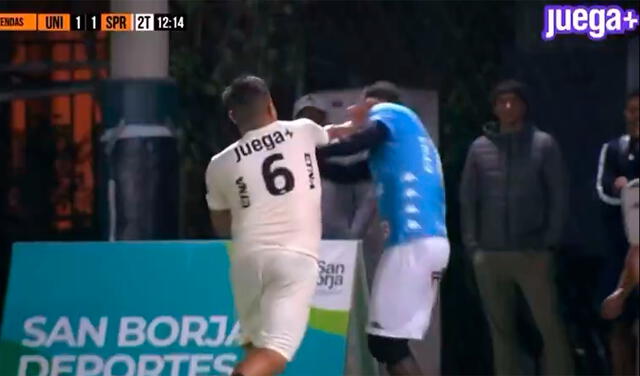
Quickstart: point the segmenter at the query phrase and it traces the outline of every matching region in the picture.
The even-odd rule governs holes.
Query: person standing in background
[[[499,122],[485,125],[485,134],[474,141],[468,153],[460,187],[460,197],[463,243],[472,256],[479,291],[490,326],[493,346],[495,372],[499,375],[513,375],[522,373],[518,363],[519,339],[517,329],[517,306],[520,296],[524,297],[543,340],[543,371],[549,375],[567,375],[573,373],[573,361],[565,326],[559,313],[557,288],[554,282],[555,274],[554,248],[560,244],[566,215],[567,179],[560,149],[552,136],[539,130],[527,119],[528,105],[523,84],[512,79],[498,84],[491,94],[492,109]]]
[[[600,298],[604,298],[608,294],[615,289],[620,273],[624,266],[627,252],[629,248],[622,219],[621,200],[620,193],[629,182],[639,177],[640,123],[640,108],[638,91],[628,95],[624,113],[627,133],[604,144],[601,150],[598,167],[596,189],[603,206],[603,222],[609,247],[609,253],[606,259],[601,276],[601,289]],[[631,329],[634,321],[638,318],[638,291],[637,287],[624,292],[631,294],[631,298],[627,300],[623,312],[613,308],[617,305],[622,305],[625,300],[624,294],[619,293],[607,299],[609,303],[603,306],[603,317],[612,321],[609,343],[611,357],[612,371],[614,375],[625,375],[634,373],[635,367],[636,342]]]
[[[367,183],[341,184],[333,182],[327,179],[322,179],[322,237],[329,240],[352,239],[361,239],[365,237],[375,215],[376,210],[375,199],[371,185]],[[330,106],[322,97],[312,94],[306,94],[297,100],[294,106],[293,119],[307,118],[320,125],[324,126],[328,124],[328,113]],[[337,163],[348,164],[358,160],[366,160],[366,153],[362,153],[355,156],[332,158]]]

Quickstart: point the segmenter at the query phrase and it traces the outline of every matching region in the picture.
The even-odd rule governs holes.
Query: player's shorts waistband
[[[436,235],[432,236],[428,235],[429,236],[421,236],[403,239],[402,241],[391,242],[385,244],[385,249],[404,246],[429,241],[449,241],[449,237],[445,236]]]
[[[250,256],[254,256],[261,253],[266,252],[272,252],[276,251],[281,252],[288,252],[312,258],[317,261],[319,259],[318,252],[313,252],[305,249],[290,247],[286,247],[274,245],[263,245],[265,246],[253,247],[241,247],[243,246],[234,247],[231,256],[232,259],[239,259]]]

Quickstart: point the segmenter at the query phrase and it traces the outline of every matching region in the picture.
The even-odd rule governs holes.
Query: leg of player
[[[252,339],[253,349],[249,350],[245,358],[235,369],[233,375],[242,376],[270,376],[277,375],[283,372],[288,361],[292,359],[303,338],[308,321],[311,302],[316,284],[318,269],[316,260],[312,257],[289,251],[274,251],[263,253],[264,263],[262,270],[263,289],[259,304],[261,313],[259,329],[254,331],[255,335]]]
[[[238,364],[233,371],[232,376],[274,376],[283,372],[287,363],[287,359],[278,352],[269,349],[252,347],[247,350],[246,358]]]
[[[231,376],[245,376],[262,375],[267,376],[276,375],[283,372],[286,365],[286,359],[279,353],[272,350],[255,347],[251,342],[243,346],[246,356],[241,362],[237,364]]]
[[[432,311],[437,299],[439,282],[448,261],[450,246],[445,238],[425,238],[394,247],[385,251],[378,264],[374,279],[369,307],[368,343],[371,354],[386,367],[391,376],[402,375],[422,375],[421,370],[409,347],[409,339],[422,339],[430,324]]]
[[[420,368],[414,356],[410,353],[407,357],[396,363],[392,365],[391,364],[387,365],[387,370],[391,376],[402,375],[411,376],[415,376],[422,375]]]
[[[246,355],[244,360],[237,364],[231,376],[244,376],[254,374],[265,374],[260,370],[255,370],[255,364],[263,365],[265,361],[260,359],[256,359],[255,353],[256,353],[258,349],[251,342],[243,346]]]
[[[635,362],[635,354],[634,350],[635,344],[635,340],[631,331],[631,324],[626,322],[618,321],[613,323],[610,339],[610,343],[612,374],[616,376],[621,375],[630,375],[634,374]]]
[[[420,368],[410,350],[408,343],[408,339],[387,337],[379,335],[373,335],[371,333],[368,337],[368,343],[371,354],[381,363],[384,364],[388,372],[391,376],[418,375],[422,374]]]
[[[232,375],[241,376],[267,375],[271,376],[281,372],[287,362],[282,360],[283,356],[278,353],[272,355],[274,351],[256,347],[254,341],[260,340],[262,310],[261,305],[261,299],[262,283],[259,277],[262,273],[262,267],[265,261],[262,257],[245,257],[232,260],[232,277],[234,298],[242,329],[242,340],[246,356],[236,367]]]

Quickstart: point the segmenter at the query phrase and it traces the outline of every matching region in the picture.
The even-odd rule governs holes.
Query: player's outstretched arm
[[[330,125],[325,128],[328,134],[330,140],[337,139],[342,139],[352,135],[362,129],[367,122],[367,119],[369,111],[377,102],[368,98],[365,102],[353,105],[348,108],[350,120],[344,123]]]
[[[341,139],[349,136],[357,132],[360,128],[356,127],[350,120],[346,122],[341,124],[332,124],[325,127],[325,129],[328,135],[330,140]]]
[[[389,138],[389,131],[386,125],[381,122],[376,122],[376,123],[355,133],[339,142],[326,145],[322,147],[318,148],[318,156],[320,157],[343,156],[350,155],[374,148]]]

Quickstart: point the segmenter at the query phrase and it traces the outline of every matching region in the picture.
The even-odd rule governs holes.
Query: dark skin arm
[[[349,184],[371,179],[371,175],[366,161],[362,161],[348,165],[335,162],[330,160],[330,157],[351,155],[374,148],[387,140],[389,136],[389,130],[381,121],[376,123],[344,139],[340,142],[327,145],[317,149],[317,158],[321,176],[337,183],[345,184]]]
[[[331,144],[318,148],[317,156],[321,158],[327,158],[335,156],[344,156],[356,154],[363,151],[372,149],[387,140],[390,136],[389,130],[385,124],[379,121],[355,133],[350,136],[343,139],[339,142]]]

